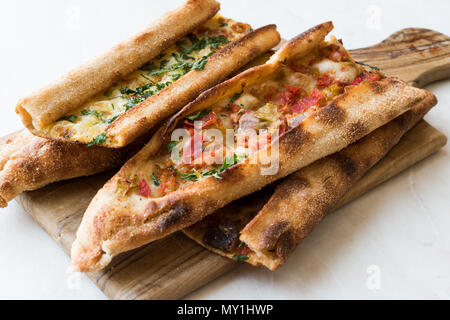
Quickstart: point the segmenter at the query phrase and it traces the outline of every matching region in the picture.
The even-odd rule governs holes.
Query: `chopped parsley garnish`
[[[232,259],[237,262],[243,262],[249,259],[249,257],[243,254],[237,254],[233,256]]]
[[[152,178],[153,182],[156,186],[160,186],[161,182],[162,181],[158,180],[154,174],[153,172],[152,174]]]
[[[135,94],[136,92],[136,91],[129,88],[123,88],[121,89],[120,90],[121,94],[124,95],[128,95]]]
[[[230,100],[230,104],[233,103],[242,95],[243,91],[242,89],[242,91],[234,94]]]
[[[197,113],[192,115],[185,118],[186,120],[192,123],[196,120],[202,119],[203,118],[212,111],[209,109],[205,109],[203,110],[202,110]]]
[[[192,66],[192,70],[203,70],[207,62],[207,58],[205,57],[201,58],[201,59],[196,61]]]
[[[140,69],[146,71],[146,75],[142,74],[139,75],[150,82],[136,89],[126,88],[119,89],[123,98],[127,100],[124,106],[126,111],[134,107],[153,95],[167,87],[172,83],[171,81],[163,83],[156,83],[148,77],[157,76],[173,72],[176,73],[168,75],[172,81],[176,81],[184,75],[192,70],[203,70],[207,62],[207,58],[213,54],[222,45],[230,42],[224,35],[216,36],[209,36],[206,31],[203,37],[199,38],[193,34],[188,35],[188,39],[178,42],[177,45],[180,51],[179,53],[173,52],[170,56],[166,54],[161,55],[156,59],[160,60],[159,64],[153,62],[148,64]],[[209,47],[211,52],[199,59],[197,59],[189,54]]]
[[[152,82],[152,80],[143,74],[140,74],[140,76],[149,81]]]
[[[177,141],[172,141],[167,144],[167,148],[169,152],[172,152],[173,148],[180,142]]]
[[[129,101],[125,104],[125,111],[127,111],[148,98],[154,95],[157,91],[150,90],[155,84],[154,82],[150,82],[133,90],[129,88],[122,88],[120,91],[124,98]],[[157,88],[155,89],[158,91],[162,89],[161,86],[166,87],[167,83],[165,84],[156,84]]]
[[[207,62],[208,57],[215,53],[215,50],[219,48],[222,44],[226,44],[230,42],[225,36],[221,35],[216,37],[208,35],[207,31],[204,36],[200,39],[193,34],[188,35],[188,40],[181,41],[176,44],[180,51],[180,53],[174,52],[171,55],[175,61],[170,62],[170,60],[166,59],[160,62],[158,67],[153,63],[147,65],[140,69],[148,72],[148,76],[156,76],[168,73],[174,71],[180,72],[170,76],[174,82],[182,76],[192,70],[203,70]],[[211,52],[196,61],[194,57],[188,54],[205,49],[206,47],[210,48]],[[132,89],[122,92],[122,94],[132,95],[135,94]]]
[[[58,121],[64,121],[62,120],[68,121],[74,123],[78,117],[75,115],[68,115],[70,116],[65,116],[59,119]]]
[[[103,134],[100,134],[91,140],[91,142],[89,142],[88,146],[92,146],[96,145],[105,144],[107,136],[106,137],[106,133],[101,133]]]
[[[200,175],[204,178],[210,177],[214,177],[217,179],[223,179],[220,175],[220,173],[237,164],[245,158],[243,158],[238,157],[235,153],[234,156],[229,158],[226,158],[224,162],[221,167],[216,168],[200,173]],[[181,178],[187,180],[194,181],[198,181],[199,177],[197,173],[187,173],[177,172],[179,173]]]
[[[224,171],[240,162],[243,159],[239,159],[237,155],[235,153],[234,156],[230,157],[231,158],[226,158],[224,162],[220,168],[219,169],[220,172]]]
[[[224,44],[228,44],[230,41],[225,36],[221,35],[217,37],[208,37],[207,40],[208,44],[211,48],[216,49],[220,47],[220,46]]]
[[[220,23],[220,26],[223,27],[229,26],[228,25],[228,23],[224,22]]]
[[[189,34],[189,39],[191,42],[191,46],[187,48],[185,48],[182,52],[182,54],[189,54],[195,51],[198,51],[203,49],[206,48],[207,44],[207,39],[206,41],[207,33],[204,38],[203,36],[201,39],[198,39],[195,35],[191,34],[190,36]]]
[[[119,116],[120,115],[117,115],[111,118],[106,121],[109,125],[110,124],[116,120]]]
[[[357,64],[371,68],[373,70],[380,71],[380,69],[378,67],[372,66],[368,64],[361,62],[355,61]]]
[[[102,120],[103,114],[100,113],[94,110],[83,110],[82,109],[81,114],[85,116],[92,115],[96,117],[100,120]]]
[[[203,173],[202,172],[202,176],[206,178],[207,177],[213,176],[214,177],[217,179],[222,179],[222,177],[220,177],[219,172],[217,170],[213,169],[208,171],[207,171]]]
[[[194,181],[198,181],[198,177],[196,173],[187,173],[179,172],[178,170],[178,174],[179,173],[181,178],[185,180]]]

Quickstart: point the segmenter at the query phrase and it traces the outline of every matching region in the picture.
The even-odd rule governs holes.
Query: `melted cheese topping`
[[[240,38],[245,34],[251,31],[251,26],[238,22],[217,15],[211,19],[191,34],[183,38],[165,51],[158,57],[140,69],[127,76],[104,93],[98,95],[80,107],[45,128],[46,133],[53,138],[63,138],[92,145],[105,143],[107,138],[106,133],[106,128],[121,115],[151,96],[169,86],[189,71],[195,69],[202,69],[207,62],[207,57],[219,50],[227,44]]]
[[[345,86],[358,84],[364,81],[375,81],[381,78],[376,72],[368,71],[353,61],[343,47],[338,42],[324,43],[314,51],[297,61],[290,61],[288,65],[281,65],[275,73],[246,88],[241,92],[237,92],[225,97],[207,109],[195,113],[183,119],[179,119],[177,129],[183,128],[189,135],[178,144],[174,142],[169,143],[167,151],[162,150],[158,156],[153,158],[132,177],[126,181],[122,181],[118,184],[128,184],[133,180],[134,196],[147,197],[159,197],[204,178],[213,177],[220,179],[220,173],[251,155],[246,149],[252,146],[246,138],[250,129],[258,135],[260,129],[265,129],[271,134],[278,130],[279,137],[289,130],[298,126],[304,119],[324,106],[338,95],[343,94]],[[225,140],[227,129],[233,129],[235,142],[241,141],[244,145],[228,144],[224,141],[219,142],[203,138],[200,147],[194,150],[194,121],[201,121],[202,129],[217,129]],[[259,140],[255,149],[249,151],[254,152],[266,148],[271,142],[269,138],[264,141]],[[215,155],[222,155],[226,164],[215,164],[214,159]],[[120,187],[117,192],[125,194],[130,190]],[[225,158],[232,153],[233,158]],[[186,155],[186,150],[193,150]],[[176,152],[171,152],[175,148]]]
[[[323,59],[323,60],[311,66],[318,69],[321,74],[327,74],[331,75],[338,81],[345,83],[351,83],[356,77],[358,72],[357,68],[355,68],[353,64],[345,64],[333,61],[329,59]]]

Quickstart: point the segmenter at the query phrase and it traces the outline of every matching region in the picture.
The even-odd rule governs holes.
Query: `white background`
[[[244,265],[194,293],[187,298],[259,299],[314,298],[450,298],[450,158],[448,145],[440,152],[403,173],[328,217],[298,249],[280,270],[272,272]],[[18,98],[37,88],[138,31],[153,19],[182,2],[173,0],[112,1],[108,0],[22,0],[8,1],[2,0],[0,14],[1,45],[0,56],[0,96],[2,100],[0,123],[0,136],[22,128],[21,124],[13,109]],[[347,48],[365,47],[381,41],[395,31],[405,27],[426,27],[450,35],[450,0],[357,1],[222,0],[222,15],[250,23],[254,28],[274,22],[284,38],[289,38],[320,22],[332,19],[336,27],[333,33],[343,39]],[[50,238],[16,203],[12,202],[8,208],[0,210],[0,298],[106,299],[103,294],[86,276],[71,273],[69,259]],[[440,102],[425,118],[432,124],[450,137],[450,81],[443,81],[427,87],[438,96]]]

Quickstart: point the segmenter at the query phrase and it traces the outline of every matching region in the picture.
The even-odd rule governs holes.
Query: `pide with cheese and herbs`
[[[127,193],[131,189],[146,197],[160,197],[199,180],[211,176],[221,180],[220,173],[246,159],[250,155],[240,153],[239,136],[244,134],[242,147],[249,148],[248,129],[257,134],[264,130],[268,131],[267,141],[262,139],[258,140],[254,152],[267,146],[271,141],[271,135],[278,129],[278,136],[282,136],[336,97],[344,92],[348,86],[355,86],[365,82],[372,82],[380,80],[385,77],[374,68],[365,68],[354,61],[340,43],[333,37],[330,41],[322,43],[306,56],[287,64],[283,64],[263,81],[247,87],[229,97],[225,97],[210,107],[189,115],[181,119],[174,128],[183,128],[191,136],[183,141],[170,141],[155,161],[157,165],[149,168],[150,175],[145,173],[141,176],[132,177],[119,184],[118,193]],[[222,141],[203,140],[199,146],[199,152],[194,151],[194,121],[201,122],[200,129],[218,129],[225,138],[229,129],[235,132],[233,144],[228,145]],[[220,165],[214,162],[216,158],[222,160]],[[222,153],[220,159],[217,153]]]
[[[274,25],[267,26],[254,31],[248,24],[237,22],[219,15],[212,16],[219,10],[219,4],[213,0],[188,0],[184,6],[168,14],[147,28],[144,32],[128,41],[117,46],[104,55],[70,73],[55,83],[20,101],[16,109],[27,128],[35,134],[47,138],[115,148],[127,145],[194,99],[203,91],[218,83],[230,74],[277,44],[280,38]],[[81,74],[89,78],[84,84]]]
[[[117,120],[122,114],[135,107],[162,90],[168,87],[192,70],[203,70],[208,61],[209,57],[231,42],[240,38],[251,31],[251,27],[247,24],[237,22],[217,15],[192,33],[183,38],[162,53],[155,59],[126,77],[104,92],[77,109],[65,115],[53,123],[41,129],[50,137],[54,139],[64,138],[91,145],[106,144],[108,126]]]
[[[121,169],[94,197],[84,216],[72,248],[72,261],[76,270],[91,271],[105,267],[117,253],[138,247],[195,223],[232,201],[254,192],[271,183],[296,171],[325,156],[337,152],[400,115],[427,97],[426,91],[414,88],[396,78],[386,78],[376,70],[356,63],[337,39],[323,40],[333,27],[330,21],[311,29],[288,42],[264,64],[251,68],[203,93],[167,122],[138,154],[128,161]],[[214,143],[209,141],[200,147],[201,153],[191,152],[193,126],[200,127],[205,132],[215,129],[216,134],[231,128],[237,141],[241,132],[255,129],[278,133],[275,137],[259,140],[252,153],[242,156],[237,150],[221,164],[214,164],[204,158],[205,151],[215,151]],[[271,154],[276,151],[277,171],[267,175],[261,174],[264,165],[256,160],[264,153]],[[172,135],[178,128],[189,134],[180,143],[172,142]],[[217,151],[225,153],[233,144]]]
[[[261,265],[273,271],[284,263],[297,246],[307,237],[326,215],[345,203],[343,198],[353,186],[399,142],[403,135],[411,129],[437,102],[436,96],[427,91],[427,97],[413,106],[410,110],[339,152],[318,160],[313,163],[257,192],[235,201],[211,214],[201,221],[183,230],[186,235],[213,252],[240,262],[246,262],[255,266]]]

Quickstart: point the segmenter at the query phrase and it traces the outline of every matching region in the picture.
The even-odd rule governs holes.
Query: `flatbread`
[[[24,99],[20,100],[16,109],[28,129],[36,135],[51,139],[117,148],[127,145],[169,116],[178,111],[186,104],[196,98],[200,93],[216,84],[254,58],[276,45],[280,38],[273,25],[253,31],[250,25],[215,15],[220,6],[215,0],[189,0],[183,6],[167,14],[152,24],[140,34],[120,44],[101,56],[73,71],[55,82]]]
[[[270,186],[245,198],[240,199],[217,211],[200,222],[183,230],[186,235],[208,249],[223,256],[239,261],[244,261],[256,266],[261,265],[271,270],[275,270],[286,261],[289,255],[325,216],[334,210],[339,202],[349,189],[377,163],[400,141],[401,137],[415,125],[436,103],[436,98],[431,95],[407,112],[336,154],[323,158],[283,179],[276,187]]]
[[[78,177],[91,175],[112,169],[122,164],[142,148],[146,140],[142,138],[124,148],[116,149],[110,149],[96,146],[90,147],[83,145],[50,140],[34,136],[26,129],[0,140],[0,207],[6,207],[11,200],[24,191],[35,190],[54,182]]]
[[[415,88],[395,78],[385,78],[377,72],[360,67],[355,63],[335,38],[326,43],[323,39],[332,28],[332,22],[327,22],[309,30],[287,43],[266,64],[252,68],[205,92],[168,121],[139,153],[125,164],[121,169],[96,195],[85,213],[72,248],[72,261],[75,269],[82,271],[93,271],[106,266],[116,254],[138,247],[195,223],[227,204],[253,192],[308,165],[321,158],[339,151],[402,114],[431,95],[427,91]],[[274,139],[279,148],[278,170],[269,175],[261,174],[261,170],[267,168],[258,161],[266,153],[270,154],[276,144],[258,144],[258,149],[246,158],[235,156],[220,167],[208,165],[203,167],[205,158],[200,158],[200,167],[193,167],[190,172],[185,171],[190,167],[180,162],[186,156],[195,158],[195,154],[180,152],[177,146],[172,156],[168,149],[173,149],[172,133],[176,129],[186,126],[187,133],[196,118],[201,125],[211,129],[237,120],[239,128],[255,123],[281,132],[279,139]],[[275,95],[269,95],[271,84],[278,90]],[[179,146],[188,146],[192,141],[190,137]],[[219,121],[217,115],[224,113],[224,118]]]

